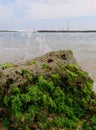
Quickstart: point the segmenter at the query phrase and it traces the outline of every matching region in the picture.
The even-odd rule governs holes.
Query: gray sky
[[[13,29],[11,30],[18,29],[25,29],[29,27],[33,29],[66,29],[67,27],[67,22],[69,22],[69,25],[70,29],[96,29],[96,0],[0,0],[0,29]]]

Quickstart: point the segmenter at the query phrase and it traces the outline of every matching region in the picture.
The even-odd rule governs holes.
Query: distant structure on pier
[[[67,31],[69,31],[69,21],[67,19]]]

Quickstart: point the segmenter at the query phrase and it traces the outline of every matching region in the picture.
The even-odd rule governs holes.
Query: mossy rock
[[[6,81],[2,84],[5,88],[2,95],[0,99],[1,101],[0,107],[2,108],[3,112],[2,118],[1,118],[3,126],[10,130],[20,130],[18,129],[27,130],[64,130],[76,130],[80,127],[85,130],[95,130],[96,128],[96,94],[93,90],[93,81],[90,77],[89,74],[81,70],[71,52],[70,50],[68,56],[68,51],[60,51],[58,52],[53,52],[46,54],[46,55],[39,58],[33,60],[37,63],[36,64],[20,65],[22,66],[15,67],[15,72],[12,67],[11,69],[10,67],[10,71],[4,70],[4,75],[7,82],[9,77],[11,79],[8,85]],[[5,76],[9,74],[10,75],[6,78],[7,77]],[[11,74],[8,73],[11,72]]]

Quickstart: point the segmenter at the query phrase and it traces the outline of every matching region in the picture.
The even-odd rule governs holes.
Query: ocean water
[[[90,73],[91,76],[94,80],[96,83],[96,35],[95,31],[94,33],[72,33],[40,33],[28,31],[21,31],[17,32],[0,32],[0,64],[11,62],[9,63],[15,63],[17,64],[22,63],[39,56],[44,54],[50,51],[63,50],[68,49],[72,50],[75,57],[78,63],[82,68],[84,70]]]

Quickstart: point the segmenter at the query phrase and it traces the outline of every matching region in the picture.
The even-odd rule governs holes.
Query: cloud
[[[29,0],[25,0],[23,1],[17,0],[16,2],[16,6],[21,13],[25,15],[22,15],[25,17],[22,17],[26,20],[31,20],[42,19],[46,19],[63,18],[68,18],[72,17],[87,16],[96,15],[96,1],[94,0],[58,0],[60,1],[56,0],[32,0],[34,1]]]
[[[96,0],[0,0],[0,20],[11,23],[15,25],[18,24],[22,24],[30,22],[30,23],[34,21],[39,21],[55,19],[62,19],[66,18],[67,19],[79,17],[96,16]]]
[[[45,19],[62,18],[68,18],[72,17],[87,16],[96,15],[96,0],[13,0],[9,0],[10,2],[7,1],[7,5],[4,7],[5,6],[0,6],[0,16],[5,17],[13,17],[15,19],[20,20],[28,20]]]
[[[13,14],[12,10],[6,7],[0,6],[0,18],[2,19],[5,18],[3,19],[13,16]]]

